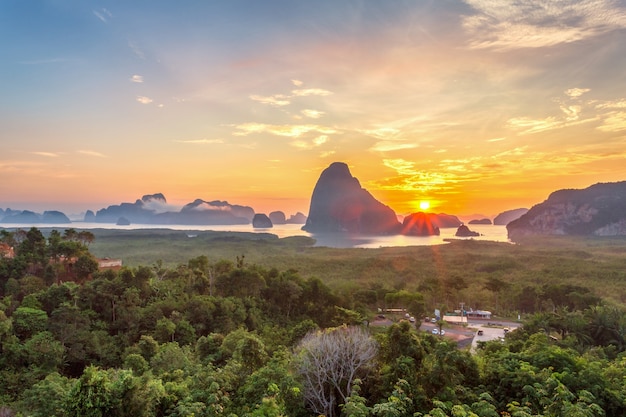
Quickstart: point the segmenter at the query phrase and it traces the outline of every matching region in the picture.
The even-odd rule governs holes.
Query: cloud
[[[569,121],[574,121],[579,119],[579,115],[582,109],[582,107],[578,105],[571,105],[569,106],[561,106],[560,108],[562,112],[566,115],[566,120]]]
[[[294,80],[291,80],[293,85],[297,87],[301,87],[304,83],[301,81],[296,79],[292,79]]]
[[[304,116],[309,118],[316,119],[320,118],[324,116],[325,112],[316,110],[309,109],[305,109],[300,112],[304,115]]]
[[[598,115],[584,119],[580,117],[584,110],[583,104],[587,105],[590,103],[581,103],[578,97],[591,90],[575,88],[566,90],[564,93],[574,104],[565,102],[560,98],[553,100],[559,104],[559,109],[561,113],[555,116],[550,116],[542,118],[534,118],[525,116],[510,118],[506,123],[506,127],[519,131],[519,135],[533,134],[550,130],[563,128],[593,121],[597,121],[602,115]]]
[[[463,0],[477,12],[463,19],[463,27],[470,36],[469,47],[475,49],[488,48],[502,51],[523,48],[539,48],[574,42],[626,27],[626,12],[618,0],[562,0],[557,3],[534,0],[521,0],[513,2],[507,2],[488,0]]]
[[[327,135],[321,135],[313,139],[313,143],[317,146],[319,146],[327,142],[328,142],[329,138]]]
[[[603,124],[598,127],[598,130],[605,132],[617,132],[621,131],[626,130],[626,112],[612,112],[603,120]]]
[[[153,102],[153,100],[148,97],[142,96],[137,96],[136,100],[140,103],[143,104],[149,104]]]
[[[84,155],[91,156],[100,157],[104,158],[107,157],[106,155],[96,151],[90,150],[78,150],[77,152]]]
[[[326,89],[312,88],[310,89],[296,89],[291,91],[291,94],[276,94],[268,96],[256,95],[249,95],[250,99],[258,102],[276,107],[283,107],[291,104],[293,98],[298,97],[321,96],[328,96],[334,94]],[[305,116],[315,118],[314,116],[304,113],[305,112],[315,112],[312,110],[302,110]],[[302,85],[302,82],[295,80],[291,81],[297,86]],[[316,114],[322,114],[320,111]]]
[[[549,117],[541,119],[535,119],[527,117],[515,117],[517,118],[512,118],[507,121],[506,126],[520,131],[521,135],[538,133],[564,126],[562,122],[554,117]]]
[[[214,205],[210,203],[212,202],[206,202],[204,201],[202,202],[196,206],[192,207],[191,210],[196,211],[219,211],[228,212],[232,211],[232,209],[230,205],[225,205],[227,204],[221,205]]]
[[[285,106],[290,104],[289,96],[287,96],[280,94],[271,96],[267,96],[251,95],[250,98],[255,101],[273,106],[280,107]]]
[[[155,213],[176,212],[180,211],[182,207],[175,205],[167,203],[163,203],[162,201],[158,200],[149,200],[148,202],[144,202],[143,207],[148,210],[154,211]]]
[[[568,97],[573,98],[577,98],[590,91],[592,91],[590,89],[586,88],[587,89],[581,88],[573,88],[565,91],[565,93]]]
[[[607,101],[596,104],[596,109],[619,109],[626,108],[626,99],[619,99],[621,100],[611,101]]]
[[[95,16],[100,20],[105,23],[109,22],[108,21],[112,16],[111,12],[110,12],[105,8],[103,8],[99,10],[94,10],[92,11]]]
[[[19,61],[19,64],[26,65],[39,65],[50,64],[61,63],[77,61],[76,59],[60,58],[51,58],[47,59],[30,60],[24,61]]]
[[[220,144],[224,143],[224,139],[198,139],[196,140],[177,140],[174,142],[189,144]]]
[[[145,59],[145,55],[144,53],[135,42],[131,41],[128,41],[128,45],[131,50],[135,55],[136,56],[141,59]]]
[[[131,82],[136,83],[142,83],[144,82],[143,77],[144,76],[138,75],[133,75],[130,80]]]
[[[237,130],[234,134],[238,136],[246,136],[255,133],[268,133],[279,136],[297,138],[311,132],[315,132],[327,135],[337,133],[335,129],[319,125],[308,124],[300,125],[279,125],[259,123],[246,123],[232,126]]]
[[[560,99],[553,100],[559,104],[560,114],[556,116],[550,116],[542,118],[534,118],[525,116],[510,118],[506,123],[506,127],[516,130],[522,135],[533,134],[555,129],[559,129],[591,122],[599,122],[597,129],[603,132],[620,132],[626,129],[626,112],[622,111],[626,106],[626,99],[608,100],[588,100],[584,102],[578,98],[591,90],[585,89],[574,88],[565,91],[565,95],[576,104],[562,102]],[[586,111],[590,113],[594,111],[593,115],[582,119],[581,115]]]
[[[381,141],[376,143],[375,143],[371,150],[377,152],[388,152],[400,150],[417,148],[419,145],[415,143],[409,143],[401,141]]]
[[[435,191],[442,192],[451,192],[455,184],[464,179],[461,175],[454,173],[449,170],[439,169],[429,171],[417,169],[414,162],[401,159],[383,159],[383,165],[397,172],[395,176],[374,183],[380,189],[409,192],[426,193]]]
[[[33,154],[46,157],[50,157],[55,158],[60,156],[62,154],[58,153],[41,151],[36,151],[31,153],[33,153]]]
[[[310,88],[312,89],[300,89],[292,90],[293,97],[294,96],[298,97],[313,96],[328,96],[333,94],[332,92],[324,89],[314,88]]]

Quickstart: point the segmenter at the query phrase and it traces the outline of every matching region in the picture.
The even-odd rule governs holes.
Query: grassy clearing
[[[525,241],[515,245],[495,242],[462,240],[443,245],[364,249],[360,248],[342,249],[313,246],[314,241],[306,237],[293,237],[281,239],[269,234],[199,231],[179,231],[160,229],[126,231],[98,229],[92,231],[97,238],[90,248],[97,257],[121,258],[127,266],[152,265],[159,260],[166,266],[175,266],[203,254],[212,262],[224,259],[232,261],[243,255],[246,263],[282,270],[295,269],[305,278],[318,277],[332,288],[348,294],[361,289],[381,287],[431,293],[432,302],[454,305],[461,301],[476,308],[493,308],[507,302],[507,294],[518,294],[525,286],[549,283],[576,285],[591,289],[596,296],[626,306],[626,238],[576,238],[552,237]],[[485,281],[494,277],[506,282],[509,286],[497,297],[485,288]]]

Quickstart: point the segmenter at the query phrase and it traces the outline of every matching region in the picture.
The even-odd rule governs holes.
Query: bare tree
[[[344,404],[349,396],[355,379],[364,377],[368,370],[370,362],[376,355],[378,346],[374,339],[370,337],[369,333],[361,327],[349,326],[308,333],[296,347],[298,370],[303,382],[304,397],[308,404],[314,412],[329,417],[334,417],[337,413],[338,404]]]

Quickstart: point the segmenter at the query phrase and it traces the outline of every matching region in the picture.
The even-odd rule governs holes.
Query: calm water
[[[218,231],[273,233],[281,238],[291,236],[309,236],[316,239],[316,246],[324,246],[342,248],[354,247],[359,248],[371,248],[401,246],[420,246],[446,244],[445,239],[455,239],[456,228],[442,228],[440,236],[418,237],[397,235],[389,236],[377,236],[334,234],[312,234],[301,230],[302,225],[291,224],[283,225],[276,225],[270,229],[255,229],[250,225],[174,225],[134,224],[127,226],[120,226],[113,224],[78,222],[73,222],[69,224],[0,224],[0,228],[16,229],[14,228],[28,229],[33,226],[41,228],[54,228],[60,231],[70,228],[81,229],[114,229],[125,230],[148,229],[165,229],[187,231],[193,230],[202,231]],[[485,225],[468,225],[470,230],[478,232],[482,236],[463,239],[470,239],[504,242],[509,242],[505,226]]]

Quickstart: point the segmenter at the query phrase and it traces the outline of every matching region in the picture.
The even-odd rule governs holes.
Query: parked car
[[[437,335],[439,335],[439,329],[435,328],[433,329],[432,330],[432,334]]]
[[[477,333],[478,336],[482,336],[483,334],[483,330],[478,330]]]

